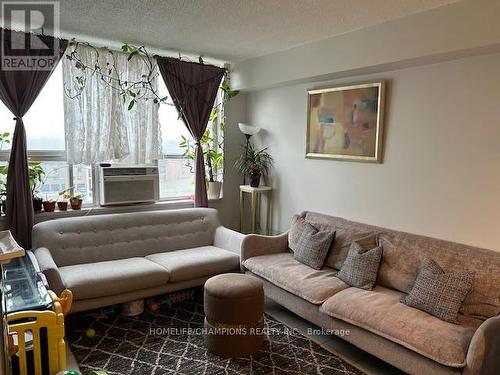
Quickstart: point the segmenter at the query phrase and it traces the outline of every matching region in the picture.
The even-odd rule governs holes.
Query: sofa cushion
[[[335,277],[336,271],[332,269],[315,270],[301,263],[294,259],[292,254],[288,253],[275,254],[259,256],[247,259],[242,264],[253,273],[271,282],[277,286],[314,304],[320,304],[336,293],[348,287],[344,282]]]
[[[146,256],[147,259],[163,267],[169,272],[170,276],[169,282],[178,282],[233,271],[239,269],[239,256],[232,252],[213,246],[205,246],[201,247],[154,254]]]
[[[445,322],[429,314],[405,305],[399,301],[405,294],[376,285],[373,291],[351,288],[342,291],[329,298],[320,308],[322,312],[372,332],[401,345],[441,364],[452,367],[464,367],[468,348],[473,334],[482,321],[475,319],[460,317],[460,325]]]
[[[425,311],[436,317],[449,322],[458,324],[457,319],[458,312],[464,299],[471,289],[473,280],[473,273],[465,271],[449,273],[445,273],[437,263],[430,258],[425,258],[422,262],[421,268],[413,286],[409,293],[402,301],[409,306]]]
[[[320,231],[310,224],[306,222],[303,230],[295,246],[294,253],[294,257],[300,262],[313,268],[318,270],[322,268],[329,249],[335,237],[335,231],[326,230]]]
[[[167,283],[169,279],[169,274],[164,268],[144,258],[133,258],[118,260],[83,264],[61,267],[59,269],[65,287],[72,291],[75,300],[79,300],[86,299],[109,296],[162,285]]]

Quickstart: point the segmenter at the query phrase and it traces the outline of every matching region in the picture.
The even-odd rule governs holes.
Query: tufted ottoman
[[[205,326],[205,345],[210,352],[226,357],[238,357],[250,355],[261,349],[264,338],[263,328],[264,324],[263,314],[264,306],[264,298],[263,283],[256,278],[248,275],[233,273],[228,273],[212,277],[205,283],[204,294]]]

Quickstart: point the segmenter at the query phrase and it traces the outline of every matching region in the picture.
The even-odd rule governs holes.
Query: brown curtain
[[[203,152],[199,142],[205,132],[211,111],[225,70],[219,67],[191,62],[187,62],[172,58],[157,57],[159,69],[172,99],[183,120],[196,142],[195,153],[195,207],[207,207],[208,203],[206,187],[204,160]]]
[[[20,32],[16,32],[0,28],[3,48],[0,52],[0,57],[2,62],[12,54],[11,46],[17,47],[15,51],[17,55],[23,55],[32,58],[47,56],[55,50],[51,46],[56,46],[57,56],[53,56],[55,61],[51,70],[40,70],[36,68],[20,70],[7,70],[0,67],[0,99],[13,114],[16,122],[11,149],[7,179],[7,197],[6,226],[21,245],[27,249],[31,248],[31,235],[33,224],[33,207],[31,190],[29,185],[26,134],[22,118],[29,109],[35,100],[56,67],[67,46],[67,41],[57,39],[47,36],[38,36],[49,49],[29,49],[31,35]],[[19,50],[20,45],[26,46],[24,50]],[[28,42],[20,44],[20,39]]]

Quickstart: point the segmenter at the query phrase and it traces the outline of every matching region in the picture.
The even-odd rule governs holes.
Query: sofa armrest
[[[214,246],[233,252],[240,256],[241,252],[241,245],[245,235],[222,226],[220,226],[215,230]]]
[[[244,239],[242,243],[242,247],[241,260],[242,262],[248,259],[256,256],[263,255],[273,254],[285,252],[288,250],[288,232],[275,236],[268,236],[253,234],[247,235]]]
[[[481,324],[475,333],[470,344],[466,359],[466,367],[463,372],[464,375],[484,375],[497,373],[500,368],[500,315],[488,319]]]
[[[42,271],[47,279],[50,289],[58,295],[65,289],[59,270],[52,257],[49,250],[46,248],[37,248],[34,253],[41,271]]]

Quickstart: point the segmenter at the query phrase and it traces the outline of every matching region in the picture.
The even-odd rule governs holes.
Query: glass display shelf
[[[26,256],[12,260],[7,264],[2,265],[2,278],[4,297],[4,303],[5,313],[9,314],[15,312],[31,310],[44,310],[51,309],[52,305],[52,300],[35,265],[36,260],[32,254],[28,252]]]

